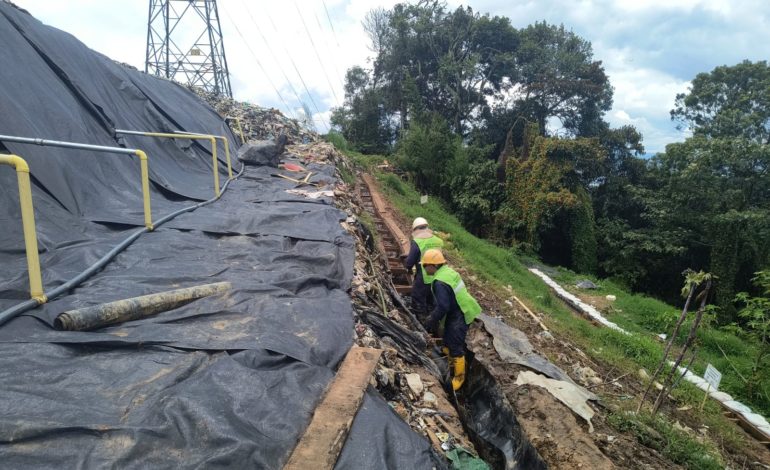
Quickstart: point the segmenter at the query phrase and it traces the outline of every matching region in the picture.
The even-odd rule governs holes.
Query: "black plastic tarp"
[[[273,175],[278,169],[249,167],[215,203],[184,214],[135,241],[102,270],[69,293],[0,326],[0,461],[4,468],[280,468],[303,433],[324,390],[353,341],[353,315],[348,291],[352,275],[354,241],[339,224],[347,216],[324,200],[311,201],[285,192],[295,185]],[[236,142],[219,115],[182,86],[123,67],[88,49],[70,35],[48,27],[7,3],[0,2],[0,134],[142,148],[149,155],[154,219],[214,195],[209,144],[114,135],[114,128],[161,131],[178,130],[222,134]],[[48,291],[80,273],[143,224],[138,162],[134,157],[0,142],[0,149],[18,154],[30,162],[44,285]],[[340,468],[431,468],[439,465],[427,441],[410,430],[371,389],[356,419],[340,461]],[[59,332],[50,328],[56,315],[64,310],[214,281],[230,281],[234,288],[227,294],[206,298],[158,315],[89,332]],[[0,312],[29,297],[15,176],[11,169],[0,166]],[[328,165],[313,168],[328,180],[332,172]],[[220,179],[226,179],[225,165],[219,161]]]

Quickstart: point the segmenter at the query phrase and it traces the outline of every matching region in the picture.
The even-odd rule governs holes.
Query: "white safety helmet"
[[[418,217],[413,221],[412,226],[412,230],[414,230],[419,227],[428,225],[428,223],[426,219],[422,217]]]

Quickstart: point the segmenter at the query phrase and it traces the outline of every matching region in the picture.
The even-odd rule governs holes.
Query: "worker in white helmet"
[[[405,261],[405,267],[409,271],[416,267],[411,293],[412,303],[412,308],[419,317],[425,317],[428,313],[428,303],[430,295],[429,283],[424,282],[426,274],[420,262],[421,258],[427,250],[434,248],[443,248],[443,240],[434,234],[430,228],[426,219],[422,217],[417,217],[412,224],[412,237],[410,251]]]

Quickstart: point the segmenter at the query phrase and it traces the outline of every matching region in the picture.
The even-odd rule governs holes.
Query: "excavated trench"
[[[548,466],[528,439],[516,418],[515,412],[498,381],[485,365],[475,359],[471,350],[468,355],[468,366],[465,386],[454,398],[454,404],[466,432],[473,442],[481,457],[494,468],[507,470],[520,469],[544,469]],[[399,227],[394,216],[378,191],[372,177],[363,174],[363,184],[358,185],[358,194],[363,206],[372,218],[377,232],[377,247],[390,273],[395,289],[400,296],[411,292],[411,276],[403,266],[403,258],[408,253],[409,240]],[[434,353],[433,358],[422,358],[435,361],[444,374],[447,362]]]

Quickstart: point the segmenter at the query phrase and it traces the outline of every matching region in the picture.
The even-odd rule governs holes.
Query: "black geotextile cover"
[[[0,468],[280,468],[303,433],[322,393],[353,341],[353,317],[348,294],[354,254],[353,240],[339,225],[346,215],[324,200],[312,201],[284,192],[294,184],[273,175],[275,168],[249,168],[215,203],[184,214],[135,241],[100,272],[70,293],[0,326]],[[0,134],[141,148],[149,154],[154,219],[214,195],[209,144],[114,135],[113,128],[160,131],[177,130],[223,134],[236,141],[218,114],[181,86],[125,68],[90,50],[68,34],[43,25],[27,14],[0,0]],[[138,161],[133,157],[0,142],[0,149],[18,154],[29,161],[45,289],[49,290],[77,275],[143,224]],[[356,419],[339,465],[345,468],[430,468],[437,465],[426,440],[409,429],[371,389]],[[234,287],[228,294],[202,299],[153,317],[88,332],[57,332],[50,327],[57,313],[73,308],[215,281],[230,281]],[[11,169],[0,166],[0,312],[29,297],[15,175]],[[318,165],[313,180],[330,179],[332,167]],[[219,177],[225,182],[224,152],[220,152]]]

